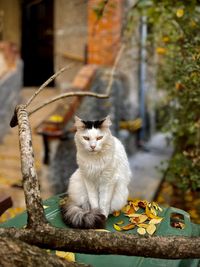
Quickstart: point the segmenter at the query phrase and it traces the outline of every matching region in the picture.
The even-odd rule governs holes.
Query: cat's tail
[[[101,229],[105,227],[105,225],[106,217],[102,214],[101,210],[97,209],[84,210],[83,208],[78,206],[71,200],[67,197],[63,198],[65,199],[62,199],[60,204],[62,217],[65,224],[69,226],[74,228],[87,229]]]

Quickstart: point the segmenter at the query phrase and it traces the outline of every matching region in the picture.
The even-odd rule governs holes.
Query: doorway
[[[53,24],[54,26],[53,15],[54,5],[53,0],[23,0],[22,3],[22,50],[21,52],[24,63],[24,86],[39,86],[45,81],[53,74],[54,68],[53,51],[54,37],[53,35],[54,31]],[[50,85],[53,86],[53,84]]]

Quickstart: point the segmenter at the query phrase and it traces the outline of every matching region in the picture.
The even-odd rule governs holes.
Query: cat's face
[[[101,151],[110,133],[109,128],[111,124],[110,118],[106,116],[106,119],[99,121],[84,121],[77,117],[75,117],[75,126],[77,130],[77,134],[76,135],[78,139],[79,142],[86,151],[93,153]]]

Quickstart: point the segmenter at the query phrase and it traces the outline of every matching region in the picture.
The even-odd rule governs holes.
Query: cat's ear
[[[102,125],[101,123],[101,128],[109,128],[112,124],[109,114],[103,121]]]
[[[77,130],[81,130],[85,129],[85,125],[82,121],[78,116],[76,116],[74,117],[75,121],[74,125]]]

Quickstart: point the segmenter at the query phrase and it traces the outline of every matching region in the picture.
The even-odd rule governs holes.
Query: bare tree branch
[[[24,105],[20,105],[16,107],[16,111],[18,119],[19,131],[19,139],[21,155],[21,168],[23,181],[23,185],[25,197],[27,212],[28,216],[27,227],[35,227],[39,224],[46,224],[47,222],[46,217],[45,219],[44,211],[40,194],[39,183],[35,169],[34,162],[34,157],[32,144],[31,131],[27,112]]]
[[[29,115],[31,115],[40,109],[44,107],[49,104],[61,99],[68,97],[79,96],[84,97],[82,96],[87,96],[99,98],[103,99],[108,98],[109,98],[109,95],[105,94],[100,94],[87,91],[83,92],[81,91],[79,92],[71,92],[60,94],[60,95],[53,98],[44,102],[40,105],[39,105],[33,109],[34,110],[29,111]]]
[[[0,248],[1,246],[0,255],[0,266],[3,267],[13,266],[14,267],[36,267],[34,266],[41,267],[86,267],[86,265],[70,262],[55,255],[48,253],[44,250],[32,245],[31,246],[19,240],[11,238],[0,238]]]
[[[119,50],[114,63],[113,68],[112,66],[110,77],[107,88],[106,89],[106,94],[109,95],[110,95],[111,91],[114,78],[114,73],[118,64],[122,54],[125,48],[125,46],[126,45],[122,44]]]
[[[114,73],[118,64],[125,47],[124,43],[118,52],[113,66],[111,70],[110,78],[108,84],[108,85],[105,91],[105,94],[101,94],[90,92],[68,92],[48,100],[40,105],[31,110],[28,114],[31,115],[35,112],[49,104],[53,103],[54,102],[63,98],[75,96],[88,96],[105,99],[103,98],[109,98],[111,91],[114,78]],[[39,89],[35,92],[24,106],[24,108],[27,108],[38,94],[53,80],[63,72],[71,67],[74,64],[70,64],[60,70],[50,77],[46,82],[41,85]],[[15,111],[12,118],[10,122],[10,126],[13,127],[17,126],[18,123],[17,118],[16,109]]]
[[[46,81],[39,87],[27,102],[25,105],[25,108],[27,108],[38,94],[49,84],[57,77],[62,73],[67,70],[73,66],[72,62],[71,64],[68,65],[62,68],[57,72],[54,74]]]
[[[170,259],[200,258],[200,237],[193,237],[169,236],[141,237],[136,235],[119,233],[102,232],[91,230],[84,230],[60,229],[48,226],[41,226],[40,229],[16,229],[12,228],[6,229],[0,228],[0,236],[17,238],[22,241],[31,244],[48,249],[67,251],[90,254],[111,254],[120,255],[137,256],[157,258]]]

